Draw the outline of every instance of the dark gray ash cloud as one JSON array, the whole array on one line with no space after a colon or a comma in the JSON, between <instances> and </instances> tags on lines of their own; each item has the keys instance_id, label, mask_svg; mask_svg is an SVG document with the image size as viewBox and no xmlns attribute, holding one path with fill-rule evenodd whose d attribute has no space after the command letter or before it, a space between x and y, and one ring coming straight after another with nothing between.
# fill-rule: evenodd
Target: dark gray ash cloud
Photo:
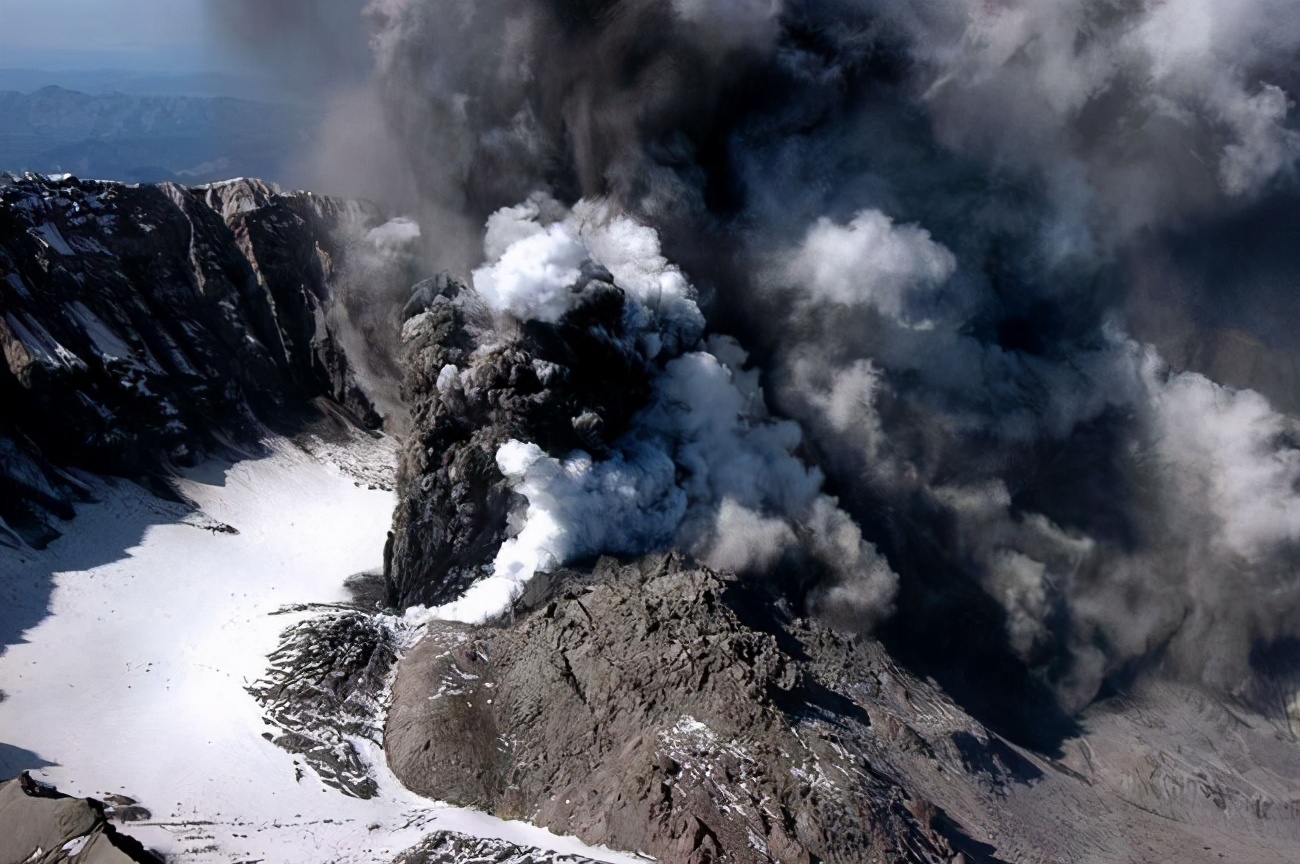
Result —
<instances>
[{"instance_id":1,"label":"dark gray ash cloud","mask_svg":"<svg viewBox=\"0 0 1300 864\"><path fill-rule=\"evenodd\" d=\"M845 627L872 627L904 657L955 680L1010 675L1023 695L1042 688L1068 711L1134 674L1168 674L1248 697L1258 685L1251 656L1300 637L1300 446L1295 421L1258 392L1230 389L1186 367L1197 352L1179 348L1233 329L1259 345L1243 362L1284 362L1300 312L1288 298L1300 276L1290 225L1296 226L1300 8L1287 0L1064 0L950 0L902 4L883 0L380 0L348 11L370 50L367 72L343 88L367 130L340 124L324 142L321 167L343 184L352 177L422 220L431 265L469 274L484 263L483 228L492 214L541 193L561 202L551 222L591 208L651 231L654 253L691 284L712 332L734 334L752 355L728 368L734 379L752 374L764 411L798 421L797 443L773 452L771 468L792 457L819 473L814 496L836 501L829 522L763 498L706 500L715 521L701 552L782 579L797 603ZM871 554L807 583L776 564L786 546L834 545L840 529ZM335 45L334 19L311 4L298 24L307 42ZM550 516L580 520L589 510L561 495ZM512 253L500 234L487 263Z\"/></svg>"}]
</instances>

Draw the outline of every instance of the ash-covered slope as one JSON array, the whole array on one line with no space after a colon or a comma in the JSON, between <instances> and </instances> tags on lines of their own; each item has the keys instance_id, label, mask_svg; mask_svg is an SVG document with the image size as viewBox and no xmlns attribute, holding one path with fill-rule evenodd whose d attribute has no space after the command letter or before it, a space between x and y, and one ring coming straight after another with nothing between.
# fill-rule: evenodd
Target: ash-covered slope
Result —
<instances>
[{"instance_id":1,"label":"ash-covered slope","mask_svg":"<svg viewBox=\"0 0 1300 864\"><path fill-rule=\"evenodd\" d=\"M554 573L507 621L478 626L436 622L399 667L384 741L393 770L413 790L667 862L964 862L1228 861L1267 864L1288 859L1300 845L1295 795L1300 778L1300 753L1288 728L1194 687L1162 684L1098 704L1083 715L1081 732L1054 758L1019 747L975 720L939 687L898 665L879 642L836 633L819 622L794 617L753 585L660 555L623 566L607 558L591 571Z\"/></svg>"},{"instance_id":2,"label":"ash-covered slope","mask_svg":"<svg viewBox=\"0 0 1300 864\"><path fill-rule=\"evenodd\" d=\"M397 679L385 742L393 768L408 786L431 797L467 804L671 862L850 862L908 855L914 860L951 861L970 841L931 802L909 790L897 769L889 775L868 709L881 695L871 645L860 649L815 627L768 634L743 623L724 597L734 584L707 571L686 569L672 556L625 568L608 561L588 586L577 580L515 626L483 629L436 625L405 661ZM1000 771L995 744L970 736L971 750Z\"/></svg>"},{"instance_id":3,"label":"ash-covered slope","mask_svg":"<svg viewBox=\"0 0 1300 864\"><path fill-rule=\"evenodd\" d=\"M172 184L148 186L27 175L0 179L0 341L5 359L0 375L0 541L40 544L55 536L54 517L67 519L82 488L66 467L138 477L162 470L170 463L187 464L231 439L253 439L260 424L287 422L317 397L329 397L365 426L378 427L380 418L358 385L338 339L337 318L332 317L347 240L382 221L366 206L300 193L285 194L256 180L239 180L190 189Z\"/></svg>"}]
</instances>

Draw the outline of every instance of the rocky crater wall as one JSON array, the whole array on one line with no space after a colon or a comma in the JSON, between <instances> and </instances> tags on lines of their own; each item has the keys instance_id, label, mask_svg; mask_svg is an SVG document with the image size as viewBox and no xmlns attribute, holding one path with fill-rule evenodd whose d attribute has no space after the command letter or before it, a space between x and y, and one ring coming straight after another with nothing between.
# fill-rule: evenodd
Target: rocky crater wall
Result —
<instances>
[{"instance_id":1,"label":"rocky crater wall","mask_svg":"<svg viewBox=\"0 0 1300 864\"><path fill-rule=\"evenodd\" d=\"M288 422L321 396L338 404L360 424L376 428L382 420L358 384L330 317L349 237L382 220L369 206L301 193L286 193L255 180L237 180L195 188L5 175L0 181L0 488L0 542L40 545L57 536L57 520L72 516L71 504L85 492L69 468L146 478L189 463L233 440L254 440L265 425Z\"/></svg>"}]
</instances>

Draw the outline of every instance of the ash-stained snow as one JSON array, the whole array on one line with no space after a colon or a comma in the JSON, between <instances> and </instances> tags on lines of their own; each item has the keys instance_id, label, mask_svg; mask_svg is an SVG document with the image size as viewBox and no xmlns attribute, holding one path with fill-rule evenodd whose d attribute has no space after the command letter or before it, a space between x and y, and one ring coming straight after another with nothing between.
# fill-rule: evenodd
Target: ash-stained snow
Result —
<instances>
[{"instance_id":1,"label":"ash-stained snow","mask_svg":"<svg viewBox=\"0 0 1300 864\"><path fill-rule=\"evenodd\" d=\"M200 466L178 482L179 490L199 507L201 517L124 481L95 481L98 503L83 506L66 534L44 551L0 548L0 632L6 644L0 663L0 777L31 767L36 777L76 796L129 796L151 815L126 830L178 862L369 862L389 860L439 829L602 860L629 860L532 827L424 800L398 785L371 735L349 739L368 772L374 795L368 799L347 796L323 781L302 759L267 740L279 734L246 688L263 678L282 631L310 620L319 604L346 604L345 578L379 566L394 501L392 492L360 485L354 475L281 442L268 458Z\"/></svg>"},{"instance_id":2,"label":"ash-stained snow","mask_svg":"<svg viewBox=\"0 0 1300 864\"><path fill-rule=\"evenodd\" d=\"M536 850L518 846L501 840L474 838L450 832L437 832L417 847L406 851L395 864L591 864L592 859L586 857L562 854L552 857L540 858Z\"/></svg>"}]
</instances>

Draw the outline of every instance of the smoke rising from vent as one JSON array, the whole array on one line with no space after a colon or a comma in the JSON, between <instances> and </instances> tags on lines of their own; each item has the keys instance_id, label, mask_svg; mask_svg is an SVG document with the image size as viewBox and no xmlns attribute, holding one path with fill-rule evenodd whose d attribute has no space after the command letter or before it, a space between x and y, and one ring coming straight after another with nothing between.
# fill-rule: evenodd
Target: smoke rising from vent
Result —
<instances>
[{"instance_id":1,"label":"smoke rising from vent","mask_svg":"<svg viewBox=\"0 0 1300 864\"><path fill-rule=\"evenodd\" d=\"M1230 389L1197 372L1291 361L1276 315L1300 326L1300 313L1281 301L1300 273L1281 224L1296 224L1300 8L1288 0L1021 0L897 3L880 0L444 0L384 0L355 18L369 36L374 68L358 86L372 115L390 200L422 221L430 266L470 274L483 299L507 317L548 319L563 314L589 260L606 267L645 315L640 348L660 369L653 397L616 453L605 460L512 445L499 459L529 502L529 517L498 560L498 570L671 541L722 567L778 572L787 549L827 565L820 577L790 584L796 602L842 627L871 628L927 670L1023 670L1026 686L1046 685L1069 711L1086 705L1106 683L1158 671L1250 696L1253 650L1300 637L1297 561L1300 453L1294 421L1257 393ZM1253 355L1198 364L1224 325L1211 313L1246 280L1259 315L1240 314L1232 327L1273 319ZM597 523L598 512L645 515L633 536L615 536ZM321 165L345 178L376 163L345 159ZM1234 237L1253 237L1249 259L1234 258Z\"/></svg>"},{"instance_id":2,"label":"smoke rising from vent","mask_svg":"<svg viewBox=\"0 0 1300 864\"><path fill-rule=\"evenodd\" d=\"M608 282L583 278L593 267L605 271L622 294L626 348L659 365L649 402L605 458L597 460L584 451L552 456L533 443L510 440L497 451L497 466L528 504L514 515L514 535L499 548L492 570L450 614L475 617L496 609L536 573L599 554L636 554L676 547L714 566L747 575L770 573L778 564L795 562L827 574L826 597L854 604L854 615L843 622L854 630L867 630L890 613L898 579L838 503L822 491L824 475L795 455L803 436L795 423L770 417L755 370L746 371L747 354L732 338L702 338L705 325L692 285L661 254L657 232L599 202L582 200L567 215L555 201L536 196L524 205L500 210L489 219L484 245L489 261L473 273L474 288L488 307L515 322L537 320L554 323L580 305L588 292L608 290ZM458 371L449 366L439 378L439 389L455 389Z\"/></svg>"}]
</instances>

